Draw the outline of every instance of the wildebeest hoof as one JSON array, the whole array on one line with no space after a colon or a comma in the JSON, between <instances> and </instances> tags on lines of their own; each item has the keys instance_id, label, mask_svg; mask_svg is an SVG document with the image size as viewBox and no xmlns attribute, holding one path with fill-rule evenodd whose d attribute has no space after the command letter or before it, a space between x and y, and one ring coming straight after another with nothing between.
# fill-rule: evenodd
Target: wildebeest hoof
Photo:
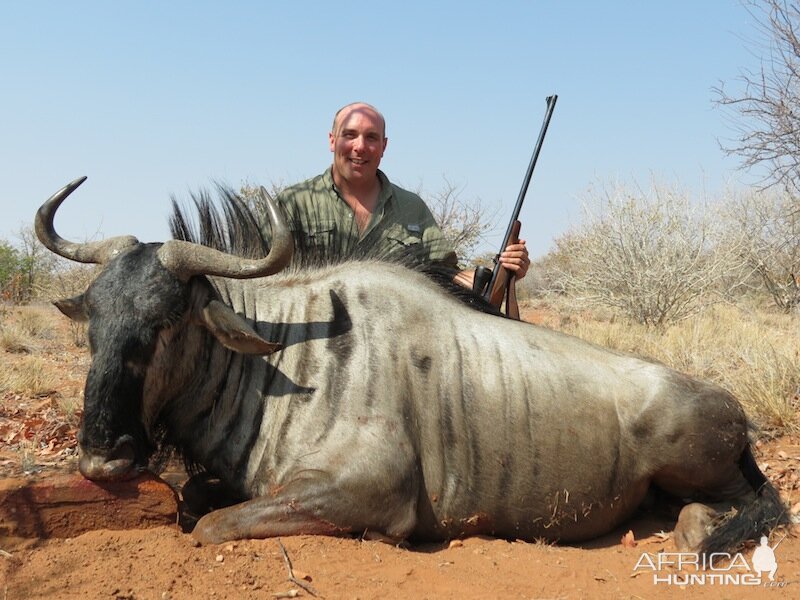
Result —
<instances>
[{"instance_id":1,"label":"wildebeest hoof","mask_svg":"<svg viewBox=\"0 0 800 600\"><path fill-rule=\"evenodd\" d=\"M209 515L206 515L198 521L191 534L194 539L202 545L206 545L219 544L228 541L228 538L220 534L219 528L215 526L212 519L208 519Z\"/></svg>"},{"instance_id":2,"label":"wildebeest hoof","mask_svg":"<svg viewBox=\"0 0 800 600\"><path fill-rule=\"evenodd\" d=\"M681 511L674 532L674 541L678 552L693 552L698 550L712 528L714 521L718 514L712 507L699 503L692 503L685 506Z\"/></svg>"}]
</instances>

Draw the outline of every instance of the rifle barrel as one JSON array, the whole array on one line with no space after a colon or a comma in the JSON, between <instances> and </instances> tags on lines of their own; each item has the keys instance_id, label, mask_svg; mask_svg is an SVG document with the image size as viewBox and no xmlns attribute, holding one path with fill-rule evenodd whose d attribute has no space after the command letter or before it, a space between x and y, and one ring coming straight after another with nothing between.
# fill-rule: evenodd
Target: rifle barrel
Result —
<instances>
[{"instance_id":1,"label":"rifle barrel","mask_svg":"<svg viewBox=\"0 0 800 600\"><path fill-rule=\"evenodd\" d=\"M494 258L495 266L493 270L492 277L487 286L485 296L487 299L493 288L501 270L499 264L499 257L509 243L515 223L518 219L531 180L556 103L558 96L554 94L546 98L547 105L545 115L533 153L529 164L507 229L500 250Z\"/></svg>"}]
</instances>

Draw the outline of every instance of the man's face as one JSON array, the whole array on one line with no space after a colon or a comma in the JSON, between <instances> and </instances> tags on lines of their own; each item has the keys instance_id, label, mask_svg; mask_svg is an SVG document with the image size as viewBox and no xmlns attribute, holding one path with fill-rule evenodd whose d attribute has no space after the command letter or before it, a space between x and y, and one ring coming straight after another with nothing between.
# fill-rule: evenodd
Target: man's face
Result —
<instances>
[{"instance_id":1,"label":"man's face","mask_svg":"<svg viewBox=\"0 0 800 600\"><path fill-rule=\"evenodd\" d=\"M334 177L352 184L373 182L388 140L384 136L384 124L380 116L371 109L360 105L354 105L343 110L337 119L334 131L329 134L330 148L334 155Z\"/></svg>"}]
</instances>

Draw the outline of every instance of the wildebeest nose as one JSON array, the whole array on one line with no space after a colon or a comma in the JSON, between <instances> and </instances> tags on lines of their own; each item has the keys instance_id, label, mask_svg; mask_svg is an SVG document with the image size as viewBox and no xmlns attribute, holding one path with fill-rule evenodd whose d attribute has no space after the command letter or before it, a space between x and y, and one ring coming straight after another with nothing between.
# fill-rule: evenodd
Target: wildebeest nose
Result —
<instances>
[{"instance_id":1,"label":"wildebeest nose","mask_svg":"<svg viewBox=\"0 0 800 600\"><path fill-rule=\"evenodd\" d=\"M98 481L104 481L126 479L132 478L138 473L134 467L136 455L133 439L127 436L120 439L112 450L106 453L82 449L79 465L79 469L82 475L88 479Z\"/></svg>"}]
</instances>

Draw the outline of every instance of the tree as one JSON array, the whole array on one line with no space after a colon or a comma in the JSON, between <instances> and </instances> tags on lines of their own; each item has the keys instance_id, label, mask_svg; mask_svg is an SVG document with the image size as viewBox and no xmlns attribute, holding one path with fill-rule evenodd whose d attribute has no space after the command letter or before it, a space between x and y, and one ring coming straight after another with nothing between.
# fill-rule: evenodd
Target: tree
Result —
<instances>
[{"instance_id":1,"label":"tree","mask_svg":"<svg viewBox=\"0 0 800 600\"><path fill-rule=\"evenodd\" d=\"M727 154L740 156L743 160L742 167L746 169L758 166L765 167L764 186L778 185L792 192L800 192L800 8L797 3L784 0L748 0L749 11L756 21L761 49L762 58L759 70L742 69L738 81L743 88L729 93L724 83L714 89L717 104L729 110L733 129L737 139L728 144L721 144Z\"/></svg>"},{"instance_id":2,"label":"tree","mask_svg":"<svg viewBox=\"0 0 800 600\"><path fill-rule=\"evenodd\" d=\"M28 301L35 295L37 286L41 286L46 284L56 265L57 257L38 240L33 226L19 228L17 236L21 243L19 250L20 266L19 271L22 277L20 284L21 288L19 301Z\"/></svg>"},{"instance_id":3,"label":"tree","mask_svg":"<svg viewBox=\"0 0 800 600\"><path fill-rule=\"evenodd\" d=\"M717 221L705 207L693 204L684 192L653 184L650 190L631 190L621 185L606 186L584 208L584 221L580 227L556 239L556 248L544 262L550 272L545 277L553 290L590 304L616 308L643 325L659 326L686 318L711 303L722 298L727 290L741 283L731 275L741 273L742 264L737 241L729 239L720 245L724 233L715 227Z\"/></svg>"},{"instance_id":4,"label":"tree","mask_svg":"<svg viewBox=\"0 0 800 600\"><path fill-rule=\"evenodd\" d=\"M12 285L20 271L20 263L19 252L5 240L0 240L0 297L10 299L15 295L12 290Z\"/></svg>"},{"instance_id":5,"label":"tree","mask_svg":"<svg viewBox=\"0 0 800 600\"><path fill-rule=\"evenodd\" d=\"M474 257L474 252L484 235L493 228L493 223L488 217L486 211L481 205L480 200L466 201L461 196L463 190L444 178L444 186L430 195L420 189L415 192L424 199L445 237L452 245L457 255L462 262L473 263L481 259Z\"/></svg>"},{"instance_id":6,"label":"tree","mask_svg":"<svg viewBox=\"0 0 800 600\"><path fill-rule=\"evenodd\" d=\"M241 185L238 191L238 195L243 201L256 218L259 223L267 223L266 208L261 198L260 191L261 186L244 181ZM272 182L264 187L268 195L274 199L286 186L280 182Z\"/></svg>"},{"instance_id":7,"label":"tree","mask_svg":"<svg viewBox=\"0 0 800 600\"><path fill-rule=\"evenodd\" d=\"M726 208L725 217L728 223L726 227L733 237L744 241L739 246L742 256L750 271L756 275L776 306L787 312L800 308L800 227L800 212L796 208L795 199L786 193L755 193L732 199Z\"/></svg>"}]
</instances>

